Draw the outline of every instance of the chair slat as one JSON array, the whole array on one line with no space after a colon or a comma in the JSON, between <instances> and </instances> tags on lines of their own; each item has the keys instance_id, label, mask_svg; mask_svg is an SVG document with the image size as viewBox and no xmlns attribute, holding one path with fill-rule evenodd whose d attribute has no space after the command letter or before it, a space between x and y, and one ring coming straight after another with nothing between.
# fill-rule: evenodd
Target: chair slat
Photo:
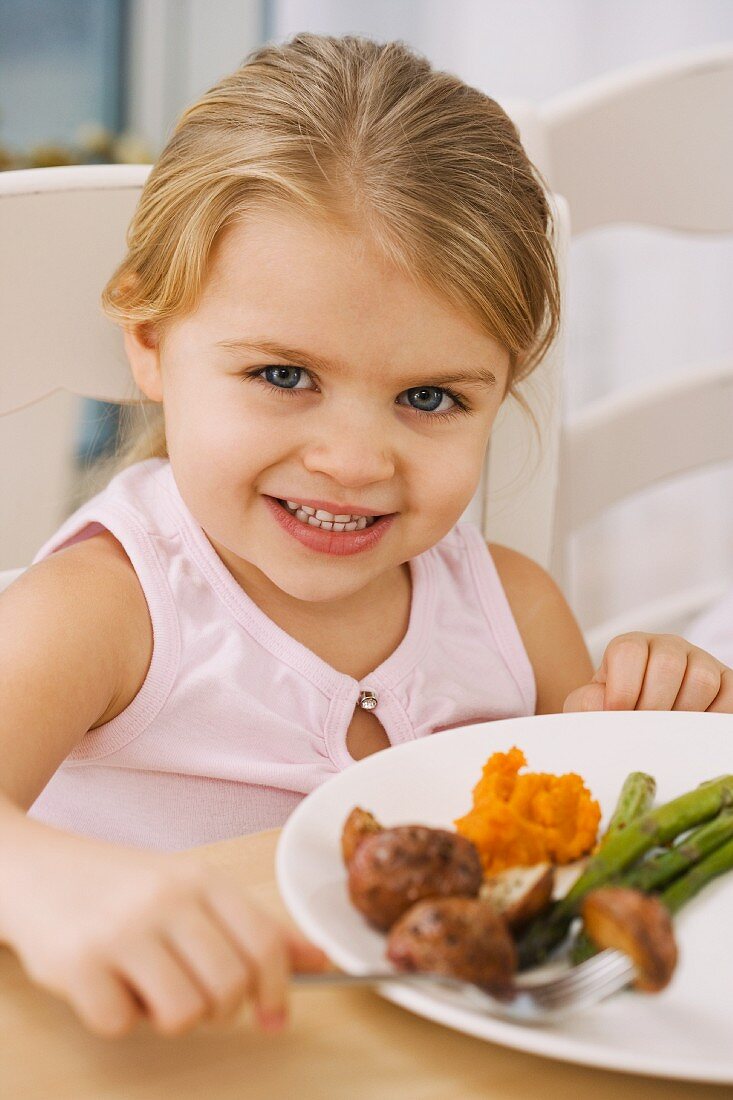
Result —
<instances>
[{"instance_id":1,"label":"chair slat","mask_svg":"<svg viewBox=\"0 0 733 1100\"><path fill-rule=\"evenodd\" d=\"M692 586L655 600L650 601L618 615L586 631L585 638L594 663L599 665L608 642L614 637L632 631L656 633L684 633L691 620L707 607L721 599L727 589L727 585L723 580Z\"/></svg>"},{"instance_id":2,"label":"chair slat","mask_svg":"<svg viewBox=\"0 0 733 1100\"><path fill-rule=\"evenodd\" d=\"M690 368L660 383L626 391L593 404L565 425L561 444L558 501L558 526L566 538L616 503L645 488L709 465L733 460L733 358L704 370Z\"/></svg>"},{"instance_id":3,"label":"chair slat","mask_svg":"<svg viewBox=\"0 0 733 1100\"><path fill-rule=\"evenodd\" d=\"M633 223L691 232L732 232L733 224L733 44L652 62L590 83L545 103L539 113L545 128L551 187L569 199L574 235L608 223Z\"/></svg>"}]
</instances>

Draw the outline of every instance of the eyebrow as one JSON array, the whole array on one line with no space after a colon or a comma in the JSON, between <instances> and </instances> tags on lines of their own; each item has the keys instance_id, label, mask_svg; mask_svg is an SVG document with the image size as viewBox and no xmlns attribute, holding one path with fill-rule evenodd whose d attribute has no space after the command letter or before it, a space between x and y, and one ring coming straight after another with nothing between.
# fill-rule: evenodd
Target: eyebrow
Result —
<instances>
[{"instance_id":1,"label":"eyebrow","mask_svg":"<svg viewBox=\"0 0 733 1100\"><path fill-rule=\"evenodd\" d=\"M230 339L216 342L216 346L237 352L246 351L262 353L322 372L344 373L344 368L342 364L327 361L310 352L268 340ZM427 372L431 385L440 386L454 384L472 385L488 387L496 387L496 375L487 368L477 368L472 370L453 371L439 375Z\"/></svg>"}]
</instances>

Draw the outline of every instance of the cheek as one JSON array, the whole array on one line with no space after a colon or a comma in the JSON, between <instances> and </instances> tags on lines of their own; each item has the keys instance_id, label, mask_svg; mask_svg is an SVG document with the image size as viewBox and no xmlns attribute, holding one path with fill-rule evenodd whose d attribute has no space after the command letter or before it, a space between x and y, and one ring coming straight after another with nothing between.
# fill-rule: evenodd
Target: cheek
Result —
<instances>
[{"instance_id":1,"label":"cheek","mask_svg":"<svg viewBox=\"0 0 733 1100\"><path fill-rule=\"evenodd\" d=\"M249 409L238 397L237 391L224 390L220 392L196 393L177 395L170 408L166 403L167 432L171 457L218 469L220 473L227 469L232 470L267 465L282 449L285 441L282 425L276 425L258 410Z\"/></svg>"},{"instance_id":2,"label":"cheek","mask_svg":"<svg viewBox=\"0 0 733 1100\"><path fill-rule=\"evenodd\" d=\"M488 428L477 432L468 432L451 446L441 450L439 462L433 457L428 466L428 476L426 480L424 470L417 472L418 479L422 484L422 492L429 494L430 509L435 517L442 516L453 523L466 508L478 486L485 459L488 439Z\"/></svg>"},{"instance_id":3,"label":"cheek","mask_svg":"<svg viewBox=\"0 0 733 1100\"><path fill-rule=\"evenodd\" d=\"M487 417L477 418L461 432L445 455L446 478L455 486L457 491L473 490L479 480L486 458L491 429L495 417Z\"/></svg>"}]
</instances>

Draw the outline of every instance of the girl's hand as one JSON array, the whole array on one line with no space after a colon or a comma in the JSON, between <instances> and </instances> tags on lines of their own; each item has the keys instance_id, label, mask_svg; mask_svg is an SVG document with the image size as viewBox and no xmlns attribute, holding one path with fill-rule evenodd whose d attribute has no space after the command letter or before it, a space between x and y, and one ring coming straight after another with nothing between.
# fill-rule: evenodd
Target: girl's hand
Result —
<instances>
[{"instance_id":1,"label":"girl's hand","mask_svg":"<svg viewBox=\"0 0 733 1100\"><path fill-rule=\"evenodd\" d=\"M236 879L192 852L165 855L114 846L70 835L27 821L28 828L19 829L11 864L5 856L0 901L0 939L14 948L30 977L68 1002L91 1031L110 1038L128 1033L142 1016L147 1018L155 1030L169 1035L184 1032L200 1021L230 1017L245 1000L252 1000L260 1028L277 1031L286 1023L289 971L323 969L328 962L322 952L293 932L285 930L253 905Z\"/></svg>"},{"instance_id":2,"label":"girl's hand","mask_svg":"<svg viewBox=\"0 0 733 1100\"><path fill-rule=\"evenodd\" d=\"M733 712L733 672L710 654L675 635L634 632L618 636L611 641L605 651L602 662L589 683L571 692L565 701L563 711L626 710L657 710Z\"/></svg>"}]
</instances>

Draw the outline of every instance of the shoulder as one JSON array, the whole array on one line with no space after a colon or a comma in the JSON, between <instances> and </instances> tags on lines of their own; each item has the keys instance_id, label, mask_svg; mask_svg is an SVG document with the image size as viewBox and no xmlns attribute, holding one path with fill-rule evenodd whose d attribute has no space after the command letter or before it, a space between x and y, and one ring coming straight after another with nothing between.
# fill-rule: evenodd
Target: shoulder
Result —
<instances>
[{"instance_id":1,"label":"shoulder","mask_svg":"<svg viewBox=\"0 0 733 1100\"><path fill-rule=\"evenodd\" d=\"M508 547L490 543L488 547L533 669L537 686L537 713L559 712L569 692L591 680L593 668L581 631L561 590L548 572L530 558Z\"/></svg>"},{"instance_id":2,"label":"shoulder","mask_svg":"<svg viewBox=\"0 0 733 1100\"><path fill-rule=\"evenodd\" d=\"M522 610L525 603L533 606L537 597L548 597L552 595L561 595L559 588L549 573L533 560L518 551L496 543L486 543L490 552L503 586L512 606L516 603L518 610Z\"/></svg>"},{"instance_id":3,"label":"shoulder","mask_svg":"<svg viewBox=\"0 0 733 1100\"><path fill-rule=\"evenodd\" d=\"M37 598L43 602L47 615L59 618L65 616L71 630L83 633L115 669L115 689L107 707L91 728L109 721L128 706L143 684L152 658L153 634L149 610L143 589L131 562L122 545L111 533L105 530L48 556L30 568L26 575L28 584L34 586Z\"/></svg>"},{"instance_id":4,"label":"shoulder","mask_svg":"<svg viewBox=\"0 0 733 1100\"><path fill-rule=\"evenodd\" d=\"M116 717L131 702L144 682L152 655L152 634L145 598L122 547L110 536L101 534L52 554L31 566L0 595L0 693L4 702L0 712L0 750L3 760L2 789L20 804L30 806L63 760L89 731Z\"/></svg>"},{"instance_id":5,"label":"shoulder","mask_svg":"<svg viewBox=\"0 0 733 1100\"><path fill-rule=\"evenodd\" d=\"M105 529L98 533L52 553L32 567L33 572L62 576L96 592L102 599L116 603L121 602L146 607L144 594L136 573L128 556L119 540Z\"/></svg>"},{"instance_id":6,"label":"shoulder","mask_svg":"<svg viewBox=\"0 0 733 1100\"><path fill-rule=\"evenodd\" d=\"M488 547L513 614L522 635L538 623L554 620L558 616L573 616L562 592L550 574L536 562L525 555L508 547L490 543Z\"/></svg>"}]
</instances>

